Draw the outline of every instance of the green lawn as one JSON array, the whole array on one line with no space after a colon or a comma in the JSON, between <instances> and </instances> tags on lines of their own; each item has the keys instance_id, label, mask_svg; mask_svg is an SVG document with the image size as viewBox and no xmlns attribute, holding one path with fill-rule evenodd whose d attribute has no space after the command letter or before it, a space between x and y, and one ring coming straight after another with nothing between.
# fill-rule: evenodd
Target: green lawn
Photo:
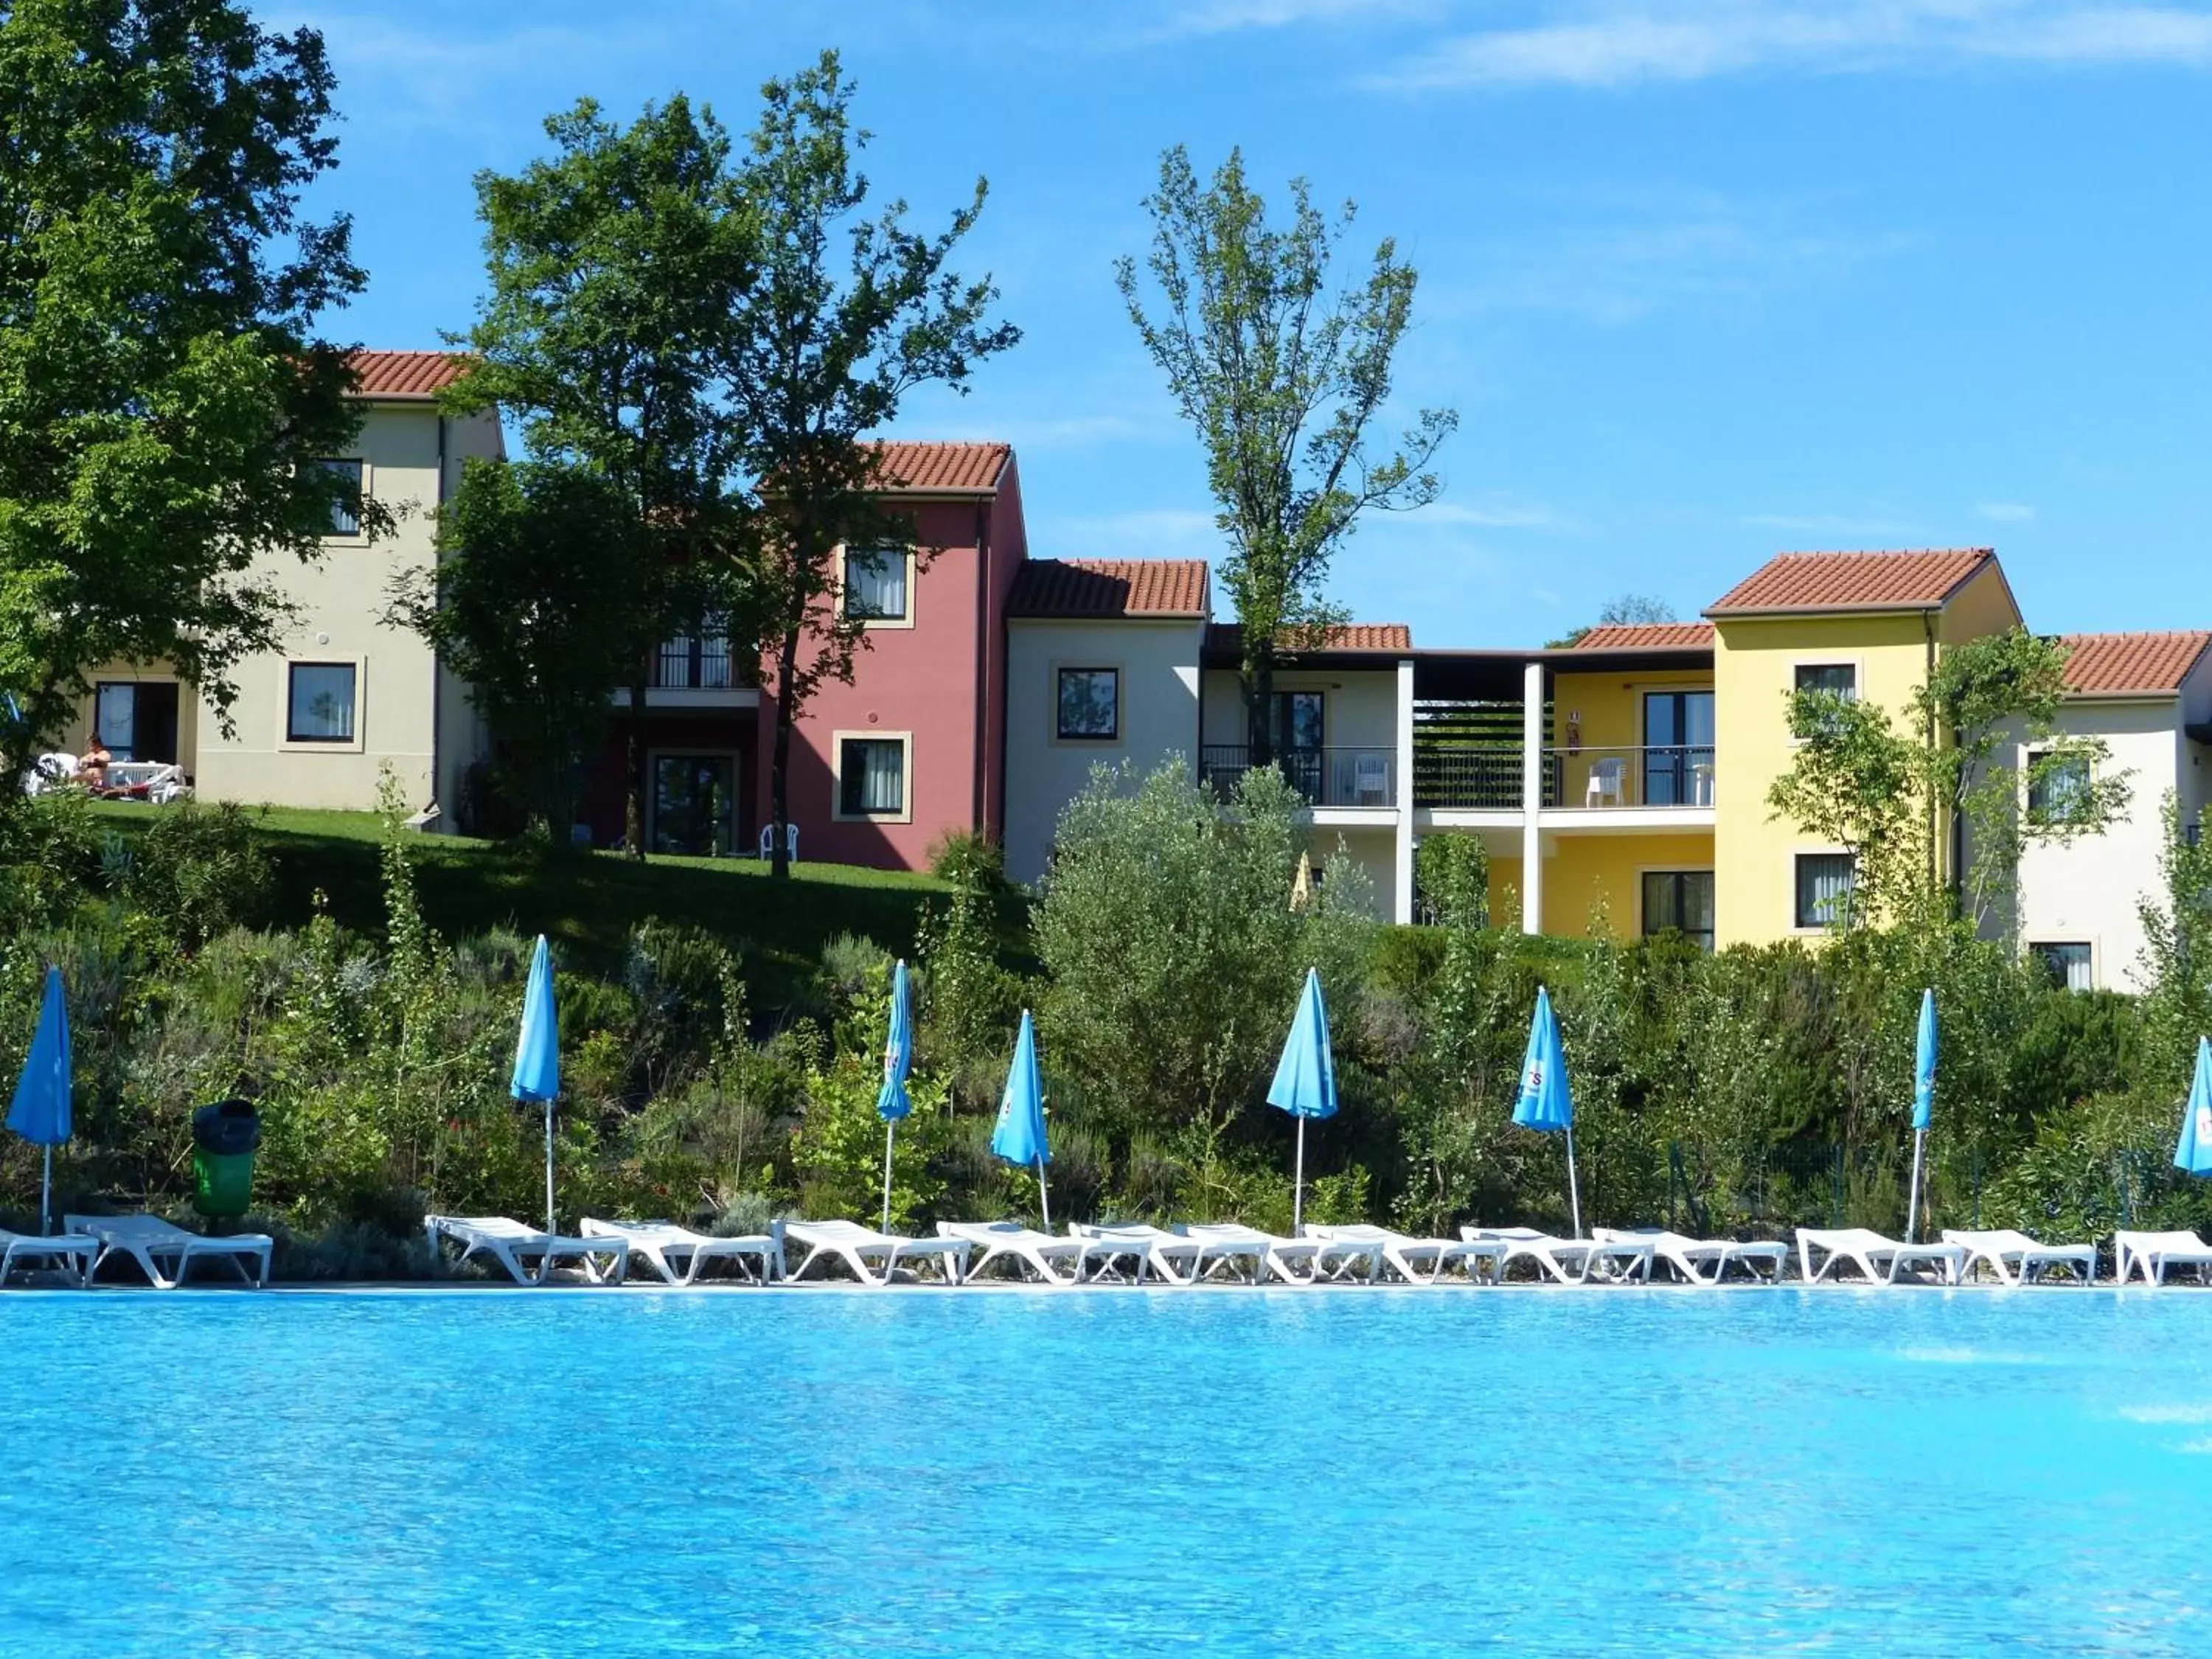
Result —
<instances>
[{"instance_id":1,"label":"green lawn","mask_svg":"<svg viewBox=\"0 0 2212 1659\"><path fill-rule=\"evenodd\" d=\"M606 972L617 965L629 928L648 917L702 926L743 951L758 1011L767 1012L788 1001L828 939L843 932L867 936L896 952L910 953L922 907L951 890L932 876L803 862L781 884L757 860L657 857L641 863L607 852L549 852L526 842L493 842L426 833L411 839L425 913L447 938L500 927L552 937L576 964ZM380 933L384 923L378 850L383 826L374 813L270 808L252 813L270 846L277 876L276 917L281 925L299 925L310 917L317 892L343 926ZM1023 903L1009 899L1001 914L1002 935L1008 956L1018 959L1027 950ZM124 832L151 823L155 808L109 802L94 809Z\"/></svg>"}]
</instances>

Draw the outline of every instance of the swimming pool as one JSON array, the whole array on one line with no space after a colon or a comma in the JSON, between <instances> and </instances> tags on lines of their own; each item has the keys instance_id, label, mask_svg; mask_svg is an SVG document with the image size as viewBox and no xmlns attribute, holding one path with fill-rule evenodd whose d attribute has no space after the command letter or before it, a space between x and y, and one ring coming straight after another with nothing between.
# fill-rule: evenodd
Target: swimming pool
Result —
<instances>
[{"instance_id":1,"label":"swimming pool","mask_svg":"<svg viewBox=\"0 0 2212 1659\"><path fill-rule=\"evenodd\" d=\"M1929 1654L2212 1652L2212 1294L2129 1292L1230 1291L1224 1292L27 1294L0 1295L0 1654L1392 1654L1602 1652Z\"/></svg>"}]
</instances>

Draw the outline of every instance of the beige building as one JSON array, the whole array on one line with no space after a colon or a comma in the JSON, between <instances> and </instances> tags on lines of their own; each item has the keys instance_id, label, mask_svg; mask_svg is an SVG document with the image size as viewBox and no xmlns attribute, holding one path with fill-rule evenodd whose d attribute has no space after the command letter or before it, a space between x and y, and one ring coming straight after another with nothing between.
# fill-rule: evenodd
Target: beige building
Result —
<instances>
[{"instance_id":1,"label":"beige building","mask_svg":"<svg viewBox=\"0 0 2212 1659\"><path fill-rule=\"evenodd\" d=\"M434 398L460 373L458 361L441 352L368 351L355 359L365 417L353 447L327 463L357 473L362 492L393 514L394 530L371 544L348 519L334 522L317 564L272 557L259 572L289 592L299 608L278 650L245 659L236 670L231 731L165 665L112 665L94 675L94 690L67 744L78 750L95 730L118 760L169 762L182 767L202 799L354 810L374 805L381 769L390 766L412 805L456 801L462 775L485 747L479 721L464 686L418 635L381 622L395 577L434 565L437 510L458 483L465 460L503 455L497 416L447 416Z\"/></svg>"}]
</instances>

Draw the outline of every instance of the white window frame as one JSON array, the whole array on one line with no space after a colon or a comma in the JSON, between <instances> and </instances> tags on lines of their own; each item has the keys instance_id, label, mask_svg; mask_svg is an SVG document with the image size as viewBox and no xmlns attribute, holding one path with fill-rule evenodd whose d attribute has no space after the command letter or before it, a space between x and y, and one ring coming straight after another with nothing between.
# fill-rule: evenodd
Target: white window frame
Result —
<instances>
[{"instance_id":1,"label":"white window frame","mask_svg":"<svg viewBox=\"0 0 2212 1659\"><path fill-rule=\"evenodd\" d=\"M319 652L309 654L289 655L280 661L276 714L276 749L282 753L361 754L366 752L366 713L368 698L366 657L336 652ZM300 666L349 666L354 670L353 738L349 740L298 740L290 737L294 668Z\"/></svg>"},{"instance_id":2,"label":"white window frame","mask_svg":"<svg viewBox=\"0 0 2212 1659\"><path fill-rule=\"evenodd\" d=\"M918 607L918 559L915 549L852 547L840 543L836 554L836 583L837 590L837 608L840 617L852 622L864 631L911 630L915 627ZM855 553L896 554L905 561L906 609L902 618L847 617L845 611L845 580L848 556Z\"/></svg>"},{"instance_id":3,"label":"white window frame","mask_svg":"<svg viewBox=\"0 0 2212 1659\"><path fill-rule=\"evenodd\" d=\"M1079 657L1049 664L1049 690L1047 700L1048 739L1054 745L1094 751L1126 747L1126 670L1121 663ZM1109 672L1115 676L1115 731L1110 737L1066 736L1060 729L1060 678L1066 672L1091 673Z\"/></svg>"},{"instance_id":4,"label":"white window frame","mask_svg":"<svg viewBox=\"0 0 2212 1659\"><path fill-rule=\"evenodd\" d=\"M1849 667L1852 672L1853 683L1852 701L1863 702L1866 697L1866 672L1863 657L1850 653L1818 653L1793 656L1789 662L1785 693L1793 699L1797 690L1797 676L1800 669L1815 667ZM1793 746L1801 746L1807 740L1785 729L1785 741Z\"/></svg>"},{"instance_id":5,"label":"white window frame","mask_svg":"<svg viewBox=\"0 0 2212 1659\"><path fill-rule=\"evenodd\" d=\"M2066 827L2071 820L2035 817L2032 798L2033 781L2029 773L2038 757L2053 754L2056 749L2049 744L2036 745L2021 744L2017 769L2020 782L2020 810L2023 821L2032 825ZM2079 760L2086 776L2085 789L2094 795L2098 776L2095 757L2088 752L2077 751L2071 758ZM2084 940L2058 940L2052 943L2081 943Z\"/></svg>"},{"instance_id":6,"label":"white window frame","mask_svg":"<svg viewBox=\"0 0 2212 1659\"><path fill-rule=\"evenodd\" d=\"M2041 966L2045 966L2038 953L2040 949L2080 946L2088 951L2090 991L2098 988L2101 982L2101 952L2098 939L2076 936L2023 940L2022 948Z\"/></svg>"},{"instance_id":7,"label":"white window frame","mask_svg":"<svg viewBox=\"0 0 2212 1659\"><path fill-rule=\"evenodd\" d=\"M833 731L831 734L831 817L833 822L866 823L912 823L914 817L915 777L913 732L864 728ZM900 811L848 813L843 810L842 769L844 747L848 741L897 742L903 746L902 769L902 806Z\"/></svg>"},{"instance_id":8,"label":"white window frame","mask_svg":"<svg viewBox=\"0 0 2212 1659\"><path fill-rule=\"evenodd\" d=\"M361 471L361 495L364 504L374 497L374 468L366 456L345 454L317 457L310 465L321 466L332 463L359 465ZM358 528L351 536L327 531L320 539L326 544L343 547L366 546L369 541L365 528Z\"/></svg>"}]
</instances>

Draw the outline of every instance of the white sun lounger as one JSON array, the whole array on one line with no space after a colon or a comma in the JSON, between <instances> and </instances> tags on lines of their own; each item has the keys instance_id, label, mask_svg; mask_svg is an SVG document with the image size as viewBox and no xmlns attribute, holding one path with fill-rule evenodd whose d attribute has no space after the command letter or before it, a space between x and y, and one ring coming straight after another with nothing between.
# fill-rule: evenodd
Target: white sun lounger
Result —
<instances>
[{"instance_id":1,"label":"white sun lounger","mask_svg":"<svg viewBox=\"0 0 2212 1659\"><path fill-rule=\"evenodd\" d=\"M1224 1268L1255 1285L1271 1275L1289 1285L1311 1285L1322 1275L1324 1259L1366 1259L1370 1264L1377 1254L1368 1246L1337 1247L1313 1236L1295 1240L1281 1237L1238 1224L1186 1224L1176 1231L1200 1245L1194 1276L1201 1282Z\"/></svg>"},{"instance_id":2,"label":"white sun lounger","mask_svg":"<svg viewBox=\"0 0 2212 1659\"><path fill-rule=\"evenodd\" d=\"M66 1215L64 1226L70 1235L86 1235L97 1241L99 1249L85 1275L88 1283L95 1278L101 1266L118 1253L133 1259L155 1289L172 1289L183 1281L194 1260L221 1260L229 1264L249 1285L266 1285L273 1241L268 1235L251 1233L215 1237L191 1232L156 1217L140 1214L111 1217Z\"/></svg>"},{"instance_id":3,"label":"white sun lounger","mask_svg":"<svg viewBox=\"0 0 2212 1659\"><path fill-rule=\"evenodd\" d=\"M2075 1284L2094 1285L2099 1250L2094 1244L2048 1245L2015 1230L1945 1230L1942 1234L1944 1243L1960 1245L1968 1252L1960 1274L1962 1282L1971 1279L1980 1267L1987 1267L2002 1285L2036 1282L2055 1267L2068 1269Z\"/></svg>"},{"instance_id":4,"label":"white sun lounger","mask_svg":"<svg viewBox=\"0 0 2212 1659\"><path fill-rule=\"evenodd\" d=\"M548 1233L506 1217L457 1217L428 1214L423 1222L432 1251L442 1262L446 1243L461 1246L456 1266L481 1253L496 1261L519 1285L544 1285L561 1261L573 1261L581 1268L588 1283L622 1283L626 1275L629 1247L626 1240L613 1237L574 1237ZM534 1269L524 1265L534 1259Z\"/></svg>"},{"instance_id":5,"label":"white sun lounger","mask_svg":"<svg viewBox=\"0 0 2212 1659\"><path fill-rule=\"evenodd\" d=\"M83 1285L100 1248L99 1240L78 1231L55 1237L20 1234L0 1229L0 1284L4 1284L15 1272L29 1270L33 1264L46 1263L58 1268L78 1285Z\"/></svg>"},{"instance_id":6,"label":"white sun lounger","mask_svg":"<svg viewBox=\"0 0 2212 1659\"><path fill-rule=\"evenodd\" d=\"M947 1283L957 1285L964 1279L973 1246L964 1239L942 1237L922 1239L884 1233L848 1220L795 1222L785 1223L786 1237L810 1251L789 1278L801 1280L817 1261L842 1261L861 1283L881 1286L891 1285L902 1264L934 1261ZM870 1261L881 1263L880 1275L870 1273Z\"/></svg>"},{"instance_id":7,"label":"white sun lounger","mask_svg":"<svg viewBox=\"0 0 2212 1659\"><path fill-rule=\"evenodd\" d=\"M1054 1236L1012 1222L986 1223L939 1222L937 1229L943 1238L963 1240L983 1250L966 1271L966 1278L978 1277L994 1261L1002 1258L1031 1271L1042 1283L1063 1287L1081 1282L1091 1256L1092 1242L1077 1236Z\"/></svg>"},{"instance_id":8,"label":"white sun lounger","mask_svg":"<svg viewBox=\"0 0 2212 1659\"><path fill-rule=\"evenodd\" d=\"M1594 1279L1614 1282L1648 1282L1656 1253L1649 1241L1618 1242L1564 1239L1525 1228L1487 1228L1464 1225L1462 1237L1468 1241L1498 1241L1505 1248L1497 1269L1498 1282L1504 1283L1516 1261L1528 1261L1563 1285L1585 1284Z\"/></svg>"},{"instance_id":9,"label":"white sun lounger","mask_svg":"<svg viewBox=\"0 0 2212 1659\"><path fill-rule=\"evenodd\" d=\"M1863 1228L1824 1230L1801 1228L1796 1232L1802 1278L1808 1285L1830 1279L1840 1264L1855 1266L1869 1283L1884 1285L1914 1281L1918 1273L1932 1268L1940 1275L1939 1283L1959 1284L1968 1253L1964 1246L1950 1243L1908 1244ZM1816 1269L1814 1259L1816 1251L1823 1256Z\"/></svg>"},{"instance_id":10,"label":"white sun lounger","mask_svg":"<svg viewBox=\"0 0 2212 1659\"><path fill-rule=\"evenodd\" d=\"M2132 1273L2139 1273L2146 1283L2164 1285L2171 1269L2194 1270L2200 1282L2212 1283L2212 1248L2193 1231L2153 1231L2122 1230L2114 1234L2119 1283L2126 1284Z\"/></svg>"},{"instance_id":11,"label":"white sun lounger","mask_svg":"<svg viewBox=\"0 0 2212 1659\"><path fill-rule=\"evenodd\" d=\"M1790 1253L1788 1245L1778 1242L1747 1242L1697 1238L1662 1229L1620 1230L1601 1227L1592 1230L1601 1242L1648 1242L1653 1247L1656 1263L1663 1263L1681 1279L1691 1284L1710 1285L1724 1282L1731 1267L1741 1267L1744 1277L1755 1282L1779 1283Z\"/></svg>"},{"instance_id":12,"label":"white sun lounger","mask_svg":"<svg viewBox=\"0 0 2212 1659\"><path fill-rule=\"evenodd\" d=\"M1070 1236L1089 1241L1093 1247L1088 1258L1093 1277L1124 1278L1123 1262L1133 1262L1133 1271L1126 1274L1140 1285L1155 1273L1166 1284L1184 1287L1194 1282L1202 1247L1197 1240L1146 1224L1118 1223L1111 1224L1070 1224Z\"/></svg>"},{"instance_id":13,"label":"white sun lounger","mask_svg":"<svg viewBox=\"0 0 2212 1659\"><path fill-rule=\"evenodd\" d=\"M580 1225L585 1239L619 1239L626 1243L632 1259L641 1261L668 1285L694 1285L702 1267L714 1261L727 1261L745 1277L761 1284L784 1276L784 1260L781 1224L773 1224L770 1234L715 1237L667 1221L609 1222L586 1217Z\"/></svg>"},{"instance_id":14,"label":"white sun lounger","mask_svg":"<svg viewBox=\"0 0 2212 1659\"><path fill-rule=\"evenodd\" d=\"M1471 1283L1486 1276L1494 1280L1507 1248L1503 1241L1493 1239L1454 1241L1418 1238L1370 1224L1308 1225L1307 1235L1334 1243L1363 1245L1379 1249L1382 1263L1410 1284L1435 1285L1456 1264Z\"/></svg>"}]
</instances>

